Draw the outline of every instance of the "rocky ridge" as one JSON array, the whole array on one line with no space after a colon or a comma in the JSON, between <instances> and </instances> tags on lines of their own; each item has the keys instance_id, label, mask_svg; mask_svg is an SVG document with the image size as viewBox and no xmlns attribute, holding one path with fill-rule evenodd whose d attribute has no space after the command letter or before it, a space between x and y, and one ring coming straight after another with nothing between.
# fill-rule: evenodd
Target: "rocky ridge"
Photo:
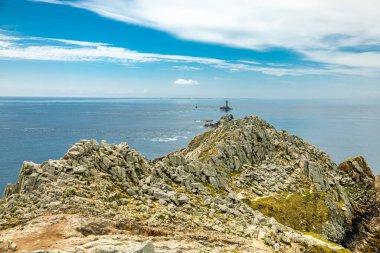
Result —
<instances>
[{"instance_id":1,"label":"rocky ridge","mask_svg":"<svg viewBox=\"0 0 380 253\"><path fill-rule=\"evenodd\" d=\"M133 233L154 238L179 236L198 242L209 240L209 248L201 245L196 249L210 251L217 248L222 251L224 246L215 246L213 242L231 242L235 251L250 252L245 240L256 241L263 252L270 252L268 247L276 240L281 241L284 252L350 252L378 252L380 247L379 224L379 199L375 177L362 157L351 158L337 166L327 155L301 139L282 130L278 132L269 124L256 116L235 120L227 115L211 130L191 140L188 147L154 160L149 160L124 143L114 145L92 140L83 140L73 145L60 160L50 160L41 164L24 161L17 183L8 185L0 205L0 238L10 239L9 234L12 229L24 227L44 215L75 215L87 221L73 226L78 233L73 236L88 236ZM114 252L124 252L113 247ZM182 249L183 253L191 250ZM222 236L218 239L208 239Z\"/></svg>"}]
</instances>

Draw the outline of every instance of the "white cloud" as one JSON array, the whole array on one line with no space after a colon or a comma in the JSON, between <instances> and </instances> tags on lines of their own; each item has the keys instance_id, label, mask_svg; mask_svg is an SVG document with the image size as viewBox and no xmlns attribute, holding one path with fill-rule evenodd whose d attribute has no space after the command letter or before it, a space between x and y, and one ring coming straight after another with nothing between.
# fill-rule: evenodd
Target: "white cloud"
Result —
<instances>
[{"instance_id":1,"label":"white cloud","mask_svg":"<svg viewBox=\"0 0 380 253\"><path fill-rule=\"evenodd\" d=\"M260 50L276 47L282 47L303 54L309 60L317 62L347 66L331 57L321 57L321 55L333 53L342 54L342 47L380 46L380 17L379 13L380 1L374 0L359 1L355 0L310 0L306 1L288 0L258 0L254 1L246 0L239 0L235 1L225 0L190 1L184 0L162 0L158 1L144 0L112 0L108 1L98 0L39 0L45 2L64 4L93 11L102 16L124 22L136 24L164 31L183 39L220 44L237 47ZM377 67L378 63L373 60L372 50L364 53L351 53L350 67L363 67L362 60L366 63L366 67ZM354 54L360 55L355 58Z\"/></svg>"},{"instance_id":2,"label":"white cloud","mask_svg":"<svg viewBox=\"0 0 380 253\"><path fill-rule=\"evenodd\" d=\"M54 39L52 38L48 40L54 41L61 42L65 44L74 45L84 46L93 47L97 47L110 45L106 43L93 42L83 41L70 40L64 39Z\"/></svg>"},{"instance_id":3,"label":"white cloud","mask_svg":"<svg viewBox=\"0 0 380 253\"><path fill-rule=\"evenodd\" d=\"M378 68L380 72L380 52L359 52L353 53L355 52L329 51L309 51L305 53L306 57L320 62L352 67L374 68Z\"/></svg>"},{"instance_id":4,"label":"white cloud","mask_svg":"<svg viewBox=\"0 0 380 253\"><path fill-rule=\"evenodd\" d=\"M4 33L7 31L0 29L0 40L4 40L9 41L19 40L19 38L17 37L7 35L3 34L2 35L2 31Z\"/></svg>"},{"instance_id":5,"label":"white cloud","mask_svg":"<svg viewBox=\"0 0 380 253\"><path fill-rule=\"evenodd\" d=\"M12 45L13 43L6 41L1 41L0 39L0 47L8 47Z\"/></svg>"},{"instance_id":6,"label":"white cloud","mask_svg":"<svg viewBox=\"0 0 380 253\"><path fill-rule=\"evenodd\" d=\"M178 79L174 81L175 86L176 85L185 86L189 86L198 85L199 83L198 81L190 79L186 79L178 78Z\"/></svg>"},{"instance_id":7,"label":"white cloud","mask_svg":"<svg viewBox=\"0 0 380 253\"><path fill-rule=\"evenodd\" d=\"M29 1L36 2L41 2L53 4L60 4L64 5L62 4L68 4L64 2L59 0L31 0Z\"/></svg>"},{"instance_id":8,"label":"white cloud","mask_svg":"<svg viewBox=\"0 0 380 253\"><path fill-rule=\"evenodd\" d=\"M185 70L196 70L200 68L185 64L205 65L213 68L226 70L230 72L249 71L262 73L268 75L280 76L289 75L293 76L308 75L342 74L361 75L370 75L379 74L378 54L372 54L372 61L365 61L368 56L363 57L364 59L352 59L358 55L353 54L349 62L353 62L358 60L362 61L360 67L352 67L355 65L343 64L346 58L342 57L337 57L337 63L345 66L330 65L315 67L291 67L284 65L279 65L268 63L260 63L255 61L239 60L233 61L213 58L163 54L147 53L139 52L120 47L110 46L105 43L81 41L58 39L35 37L19 37L4 35L0 32L0 59L13 59L32 60L55 61L102 61L113 62L125 65L129 67L137 67L137 63L165 62L183 65L174 65L175 68ZM322 62L328 59L328 55L314 53L316 54L309 57L314 58L318 58ZM373 65L378 66L375 68L367 68ZM29 43L23 43L25 39Z\"/></svg>"},{"instance_id":9,"label":"white cloud","mask_svg":"<svg viewBox=\"0 0 380 253\"><path fill-rule=\"evenodd\" d=\"M201 70L201 68L192 66L184 65L180 65L178 66L174 66L172 67L178 70L185 71L192 71Z\"/></svg>"},{"instance_id":10,"label":"white cloud","mask_svg":"<svg viewBox=\"0 0 380 253\"><path fill-rule=\"evenodd\" d=\"M3 58L15 59L38 60L63 61L100 61L98 60L125 62L131 61L136 62L146 62L159 61L151 54L146 54L128 50L123 48L113 47L95 47L97 48L90 47L68 48L57 46L29 46L27 47L12 47L0 48L0 57Z\"/></svg>"},{"instance_id":11,"label":"white cloud","mask_svg":"<svg viewBox=\"0 0 380 253\"><path fill-rule=\"evenodd\" d=\"M248 60L239 60L239 62L248 64L253 65L260 65L261 63L256 61Z\"/></svg>"}]
</instances>

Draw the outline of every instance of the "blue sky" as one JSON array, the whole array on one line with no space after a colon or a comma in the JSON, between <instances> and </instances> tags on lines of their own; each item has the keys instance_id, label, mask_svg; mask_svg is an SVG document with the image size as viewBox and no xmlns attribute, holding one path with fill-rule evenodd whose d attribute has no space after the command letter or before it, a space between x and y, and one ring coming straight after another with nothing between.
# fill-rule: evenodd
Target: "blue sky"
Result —
<instances>
[{"instance_id":1,"label":"blue sky","mask_svg":"<svg viewBox=\"0 0 380 253\"><path fill-rule=\"evenodd\" d=\"M143 0L35 0L31 1L13 0L0 0L0 96L38 96L131 97L241 97L264 98L342 98L375 99L380 98L380 19L377 11L380 7L380 3L376 0L361 2L350 0L315 0L305 1L285 0L280 2L273 0L239 1L217 0L200 1L166 0L155 1Z\"/></svg>"}]
</instances>

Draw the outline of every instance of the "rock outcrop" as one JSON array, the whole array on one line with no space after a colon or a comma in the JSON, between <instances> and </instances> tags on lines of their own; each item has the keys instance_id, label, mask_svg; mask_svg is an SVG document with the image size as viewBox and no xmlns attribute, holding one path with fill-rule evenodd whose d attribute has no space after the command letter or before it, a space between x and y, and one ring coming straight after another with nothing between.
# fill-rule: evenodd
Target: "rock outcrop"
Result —
<instances>
[{"instance_id":1,"label":"rock outcrop","mask_svg":"<svg viewBox=\"0 0 380 253\"><path fill-rule=\"evenodd\" d=\"M41 164L24 162L17 183L8 185L0 206L0 229L8 232L15 227L24 225L44 215L76 214L91 220L87 225L75 227L80 236L105 235L137 230L151 236L167 236L180 234L191 239L190 231L207 235L215 233L242 239L256 240L263 243L262 250L279 240L285 252L349 252L348 248L355 252L379 252L379 194L376 190L378 182L362 157L349 159L338 166L327 155L301 139L284 131L277 131L267 123L256 116L235 120L230 117L221 120L214 129L194 138L188 147L154 160L148 160L125 143L114 145L92 140L83 140L73 145L60 160L50 160ZM239 244L234 250L242 250L243 246Z\"/></svg>"}]
</instances>

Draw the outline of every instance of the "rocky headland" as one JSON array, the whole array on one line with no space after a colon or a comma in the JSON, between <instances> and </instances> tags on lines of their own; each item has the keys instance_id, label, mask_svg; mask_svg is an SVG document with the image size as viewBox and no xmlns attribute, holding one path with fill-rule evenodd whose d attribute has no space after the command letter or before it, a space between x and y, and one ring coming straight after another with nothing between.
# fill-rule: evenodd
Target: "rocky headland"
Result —
<instances>
[{"instance_id":1,"label":"rocky headland","mask_svg":"<svg viewBox=\"0 0 380 253\"><path fill-rule=\"evenodd\" d=\"M203 134L194 138L187 147L154 160L149 160L124 143L116 145L90 140L82 140L72 146L60 160L50 160L40 164L24 161L17 183L8 185L0 202L0 250L12 252L217 252L272 252L272 246L275 240L280 241L282 252L380 252L380 176L375 177L363 157L350 158L338 165L331 160L328 155L301 139L282 130L278 131L256 115L236 120L227 116Z\"/></svg>"}]
</instances>

